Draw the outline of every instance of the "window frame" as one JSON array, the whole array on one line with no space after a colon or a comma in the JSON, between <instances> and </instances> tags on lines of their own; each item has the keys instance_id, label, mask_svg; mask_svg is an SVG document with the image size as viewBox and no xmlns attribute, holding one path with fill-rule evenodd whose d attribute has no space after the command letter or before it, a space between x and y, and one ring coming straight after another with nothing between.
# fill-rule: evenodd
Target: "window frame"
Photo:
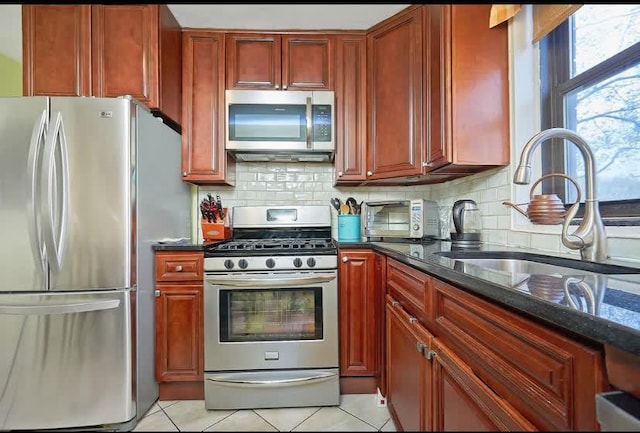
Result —
<instances>
[{"instance_id":1,"label":"window frame","mask_svg":"<svg viewBox=\"0 0 640 433\"><path fill-rule=\"evenodd\" d=\"M542 129L565 126L564 96L569 93L605 80L635 64L640 63L640 42L633 45L571 78L572 36L572 16L539 41L540 65L540 97L541 104L540 121ZM640 199L604 201L597 197L600 205L600 211L605 225L618 226L635 225L640 226ZM564 140L552 139L548 146L541 148L542 174L565 172L565 159ZM547 194L555 193L566 203L573 198L564 179L554 177L542 181L542 193ZM584 202L580 204L576 222L583 216ZM578 152L573 146L569 146L568 151Z\"/></svg>"}]
</instances>

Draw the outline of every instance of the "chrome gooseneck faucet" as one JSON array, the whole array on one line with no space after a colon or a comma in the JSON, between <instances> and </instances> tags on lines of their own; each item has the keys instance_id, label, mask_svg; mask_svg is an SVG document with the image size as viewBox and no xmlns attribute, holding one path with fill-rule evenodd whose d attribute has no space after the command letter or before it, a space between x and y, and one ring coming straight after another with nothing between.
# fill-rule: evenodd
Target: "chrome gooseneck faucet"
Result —
<instances>
[{"instance_id":1,"label":"chrome gooseneck faucet","mask_svg":"<svg viewBox=\"0 0 640 433\"><path fill-rule=\"evenodd\" d=\"M568 228L577 211L577 206L572 207L565 217L562 230L562 242L567 248L580 250L582 260L601 262L607 260L607 240L599 210L599 205L596 199L595 168L595 163L592 151L586 141L574 132L564 128L552 128L540 132L533 136L525 145L522 152L519 164L514 174L514 184L529 184L531 175L531 168L530 161L532 153L542 142L554 138L567 139L576 145L584 159L585 165L585 181L586 192L584 214L582 221L578 227L572 234L568 234Z\"/></svg>"}]
</instances>

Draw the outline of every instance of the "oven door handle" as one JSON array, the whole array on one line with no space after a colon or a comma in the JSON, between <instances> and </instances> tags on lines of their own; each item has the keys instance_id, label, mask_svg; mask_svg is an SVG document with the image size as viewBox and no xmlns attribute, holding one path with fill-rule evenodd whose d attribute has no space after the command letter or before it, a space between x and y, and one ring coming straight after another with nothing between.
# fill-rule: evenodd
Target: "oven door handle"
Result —
<instances>
[{"instance_id":1,"label":"oven door handle","mask_svg":"<svg viewBox=\"0 0 640 433\"><path fill-rule=\"evenodd\" d=\"M208 377L207 380L214 382L221 382L233 386L249 386L258 385L275 387L299 383L300 384L307 384L313 382L319 382L336 379L336 373L326 372L320 372L312 375L308 375L290 378L276 378L254 379L242 378L242 374L237 378L233 378L231 374L227 377Z\"/></svg>"},{"instance_id":2,"label":"oven door handle","mask_svg":"<svg viewBox=\"0 0 640 433\"><path fill-rule=\"evenodd\" d=\"M292 286L308 285L328 282L336 279L336 273L331 273L329 274L317 274L307 277L283 278L279 276L276 278L271 279L265 278L235 278L227 276L222 276L217 278L213 277L206 277L206 281L210 284L215 285L234 287L249 287L272 288L274 287L281 288Z\"/></svg>"}]
</instances>

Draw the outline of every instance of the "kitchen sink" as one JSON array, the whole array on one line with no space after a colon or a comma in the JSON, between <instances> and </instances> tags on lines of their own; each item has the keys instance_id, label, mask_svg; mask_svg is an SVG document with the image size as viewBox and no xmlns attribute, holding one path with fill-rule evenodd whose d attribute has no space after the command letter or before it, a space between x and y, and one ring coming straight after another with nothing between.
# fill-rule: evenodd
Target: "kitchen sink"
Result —
<instances>
[{"instance_id":1,"label":"kitchen sink","mask_svg":"<svg viewBox=\"0 0 640 433\"><path fill-rule=\"evenodd\" d=\"M612 274L640 274L640 269L612 264L598 263L525 252L497 251L460 251L439 252L435 254L466 263L482 267L501 271L531 275L536 274L550 275L559 274L564 276L590 273L611 275Z\"/></svg>"}]
</instances>

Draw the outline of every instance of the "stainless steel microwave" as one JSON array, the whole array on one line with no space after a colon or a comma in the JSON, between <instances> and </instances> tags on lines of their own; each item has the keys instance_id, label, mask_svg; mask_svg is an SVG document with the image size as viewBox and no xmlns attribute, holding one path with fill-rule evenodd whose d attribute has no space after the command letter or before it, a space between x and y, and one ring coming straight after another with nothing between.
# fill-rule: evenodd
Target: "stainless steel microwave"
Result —
<instances>
[{"instance_id":1,"label":"stainless steel microwave","mask_svg":"<svg viewBox=\"0 0 640 433\"><path fill-rule=\"evenodd\" d=\"M225 95L226 100L225 147L237 159L245 161L332 161L335 151L335 96L333 91L234 90L226 90Z\"/></svg>"},{"instance_id":2,"label":"stainless steel microwave","mask_svg":"<svg viewBox=\"0 0 640 433\"><path fill-rule=\"evenodd\" d=\"M394 238L405 239L438 238L440 234L440 222L437 202L423 199L412 199L410 200L386 201L365 202L364 211L364 235L368 238Z\"/></svg>"}]
</instances>

